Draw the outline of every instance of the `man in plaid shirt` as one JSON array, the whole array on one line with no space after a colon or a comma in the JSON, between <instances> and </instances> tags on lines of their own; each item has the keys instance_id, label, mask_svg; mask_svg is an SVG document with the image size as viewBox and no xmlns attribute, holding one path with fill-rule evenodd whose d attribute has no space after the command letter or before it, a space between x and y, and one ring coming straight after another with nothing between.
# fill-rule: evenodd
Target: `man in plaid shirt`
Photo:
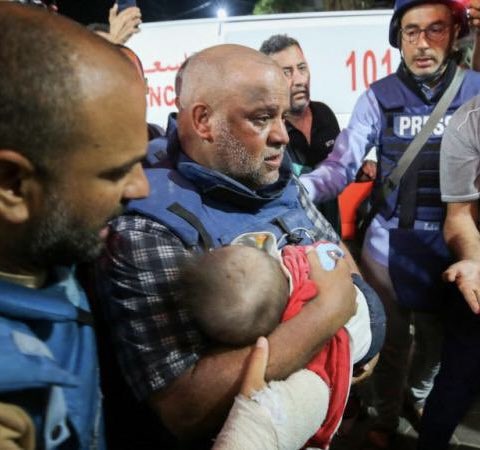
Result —
<instances>
[{"instance_id":1,"label":"man in plaid shirt","mask_svg":"<svg viewBox=\"0 0 480 450\"><path fill-rule=\"evenodd\" d=\"M96 298L100 299L104 317L122 374L135 398L130 404L149 407L158 414L163 426L182 441L197 438L193 448L202 448L199 438L213 436L223 422L239 388L242 373L250 348L214 348L202 335L178 297L178 268L192 253L227 244L242 232L268 230L274 232L283 243L308 243L322 238L338 243L339 238L328 223L308 200L290 170L290 162L283 152L288 139L283 118L289 107L289 88L281 69L268 57L254 50L236 45L219 45L193 55L181 69L181 92L177 100L179 111L176 132L170 133L168 148L157 167L147 171L152 187L151 196L143 202L134 202L127 213L112 222L107 250L96 266L95 275ZM268 337L271 351L266 376L267 380L284 378L303 367L321 347L355 312L355 294L350 274L356 267L347 249L340 243L348 258L337 261L336 269L328 273L321 268L313 251L309 256L313 278L319 288L319 295L291 320L278 326ZM144 425L147 419L118 399L119 391L114 396L117 403L108 414L115 412L127 418L123 425L115 424L116 441L113 448L174 448L174 441L165 441L159 423L150 422L149 430L133 430L135 418Z\"/></svg>"}]
</instances>

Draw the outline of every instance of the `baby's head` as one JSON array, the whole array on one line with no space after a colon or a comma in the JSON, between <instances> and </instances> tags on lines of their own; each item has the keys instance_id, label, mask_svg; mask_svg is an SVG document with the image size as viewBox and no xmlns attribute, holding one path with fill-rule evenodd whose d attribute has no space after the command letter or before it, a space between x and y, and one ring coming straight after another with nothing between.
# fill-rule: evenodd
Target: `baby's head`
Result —
<instances>
[{"instance_id":1,"label":"baby's head","mask_svg":"<svg viewBox=\"0 0 480 450\"><path fill-rule=\"evenodd\" d=\"M190 260L180 269L180 285L182 296L189 306L195 319L204 333L217 342L229 345L250 345L260 336L269 334L279 323L289 295L288 280L278 261L264 251L251 247L239 245L233 245L220 248Z\"/></svg>"}]
</instances>

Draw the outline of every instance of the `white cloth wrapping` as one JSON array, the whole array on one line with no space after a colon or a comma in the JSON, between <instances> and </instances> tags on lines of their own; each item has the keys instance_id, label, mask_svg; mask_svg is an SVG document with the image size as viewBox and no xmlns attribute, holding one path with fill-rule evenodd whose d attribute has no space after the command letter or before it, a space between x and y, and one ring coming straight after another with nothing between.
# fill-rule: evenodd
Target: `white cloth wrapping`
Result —
<instances>
[{"instance_id":1,"label":"white cloth wrapping","mask_svg":"<svg viewBox=\"0 0 480 450\"><path fill-rule=\"evenodd\" d=\"M344 326L349 334L350 340L350 350L352 363L354 364L362 359L367 353L370 348L372 341L372 337L369 310L368 305L364 295L357 286L355 286L356 294L357 311Z\"/></svg>"},{"instance_id":2,"label":"white cloth wrapping","mask_svg":"<svg viewBox=\"0 0 480 450\"><path fill-rule=\"evenodd\" d=\"M241 395L237 396L227 419L213 446L212 450L295 450L300 449L322 424L327 412L329 401L329 388L320 377L309 370L303 369L293 374L284 381L271 381L267 387L253 395L251 399Z\"/></svg>"}]
</instances>

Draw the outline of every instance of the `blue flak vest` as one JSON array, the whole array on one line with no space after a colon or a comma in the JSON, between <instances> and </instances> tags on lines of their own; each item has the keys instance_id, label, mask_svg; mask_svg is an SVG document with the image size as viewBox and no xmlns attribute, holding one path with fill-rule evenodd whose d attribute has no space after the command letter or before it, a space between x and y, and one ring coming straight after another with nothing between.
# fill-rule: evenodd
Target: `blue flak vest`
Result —
<instances>
[{"instance_id":1,"label":"blue flak vest","mask_svg":"<svg viewBox=\"0 0 480 450\"><path fill-rule=\"evenodd\" d=\"M431 136L402 178L399 189L386 200L388 204L381 212L386 219L395 216L399 218L401 228L414 228L416 220L440 224L444 221L445 211L440 198L439 175L439 157L441 138L453 112L462 104L480 92L480 73L468 70L461 86L446 113L434 129ZM433 103L428 103L408 87L395 73L372 84L371 87L379 103L382 115L382 127L378 152L379 160L377 179L373 191L373 200L379 195L379 188L385 178L389 176L407 147L428 119L438 100ZM448 69L452 76L456 65L450 64Z\"/></svg>"},{"instance_id":2,"label":"blue flak vest","mask_svg":"<svg viewBox=\"0 0 480 450\"><path fill-rule=\"evenodd\" d=\"M86 296L70 271L62 280L43 289L33 289L0 280L0 401L15 404L23 408L33 419L36 429L37 449L88 450L105 449L103 424L96 345Z\"/></svg>"},{"instance_id":3,"label":"blue flak vest","mask_svg":"<svg viewBox=\"0 0 480 450\"><path fill-rule=\"evenodd\" d=\"M164 153L166 152L169 139L175 139L177 118L177 113L170 113L168 117L167 124L167 128L165 132L165 135L159 136L153 139L149 140L147 150L147 154L142 163L142 164L145 169L157 166L159 162L163 157Z\"/></svg>"},{"instance_id":4,"label":"blue flak vest","mask_svg":"<svg viewBox=\"0 0 480 450\"><path fill-rule=\"evenodd\" d=\"M152 190L148 198L130 202L127 213L144 215L166 226L183 241L186 247L195 251L200 251L227 245L236 237L245 232L258 231L269 231L275 234L281 245L288 243L310 243L318 238L317 231L298 200L299 187L292 177L289 158L286 154L280 170L280 177L277 182L255 191L218 172L199 165L187 157L180 149L176 132L169 135L168 149L162 154L157 153L158 163L145 170Z\"/></svg>"}]
</instances>

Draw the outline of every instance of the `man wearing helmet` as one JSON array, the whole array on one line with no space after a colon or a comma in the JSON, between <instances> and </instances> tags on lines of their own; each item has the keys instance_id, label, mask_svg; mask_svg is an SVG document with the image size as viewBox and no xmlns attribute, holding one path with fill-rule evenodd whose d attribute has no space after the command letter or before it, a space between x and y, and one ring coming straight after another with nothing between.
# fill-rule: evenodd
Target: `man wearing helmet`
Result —
<instances>
[{"instance_id":1,"label":"man wearing helmet","mask_svg":"<svg viewBox=\"0 0 480 450\"><path fill-rule=\"evenodd\" d=\"M392 193L384 201L374 200L382 196L382 188L403 154L425 123L446 90L456 77L457 65L454 41L468 33L466 9L454 0L397 0L390 25L389 43L400 50L402 59L397 72L374 83L358 100L347 128L340 133L332 152L318 169L301 178L314 201L325 201L338 195L355 177L367 152L376 146L378 155L378 173L373 192L373 205L377 212L367 229L362 252L362 262L365 278L381 297L387 313L387 338L373 379L374 401L378 414L368 437L376 448L388 448L397 427L405 398L405 405L418 416L431 387L438 367L441 332L438 316L432 310L432 303L440 304L446 291L442 286L441 273L448 266L449 256L441 232L445 214L440 199L438 175L440 139L452 113L463 103L480 92L480 74L468 70L447 110L440 118L429 138ZM414 325L415 337L410 331Z\"/></svg>"}]
</instances>

